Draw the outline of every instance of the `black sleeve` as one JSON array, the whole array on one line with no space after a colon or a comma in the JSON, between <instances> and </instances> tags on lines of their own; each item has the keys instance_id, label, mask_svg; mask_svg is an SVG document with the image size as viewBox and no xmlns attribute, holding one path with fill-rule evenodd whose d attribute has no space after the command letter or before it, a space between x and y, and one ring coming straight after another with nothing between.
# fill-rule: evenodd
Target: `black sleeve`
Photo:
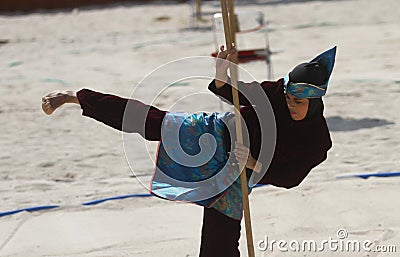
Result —
<instances>
[{"instance_id":1,"label":"black sleeve","mask_svg":"<svg viewBox=\"0 0 400 257\"><path fill-rule=\"evenodd\" d=\"M253 81L255 82L248 83L240 81L238 81L239 97L239 104L243 106L251 106L250 102L248 100L241 92L242 92L247 95L247 94L251 94L255 91L255 87L260 87L260 83ZM208 89L216 95L227 101L228 103L233 104L232 89L230 78L227 83L219 89L217 89L215 84L215 80L212 81L209 85Z\"/></svg>"}]
</instances>

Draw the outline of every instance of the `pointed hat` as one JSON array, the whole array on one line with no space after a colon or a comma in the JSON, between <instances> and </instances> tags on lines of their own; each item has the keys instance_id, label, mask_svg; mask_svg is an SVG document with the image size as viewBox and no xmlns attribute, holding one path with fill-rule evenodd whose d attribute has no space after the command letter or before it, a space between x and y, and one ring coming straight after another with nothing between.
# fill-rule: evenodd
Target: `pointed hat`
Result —
<instances>
[{"instance_id":1,"label":"pointed hat","mask_svg":"<svg viewBox=\"0 0 400 257\"><path fill-rule=\"evenodd\" d=\"M300 64L293 69L284 79L284 85L285 93L288 93L298 98L318 98L326 94L327 89L329 80L334 66L336 53L336 46L322 53L313 59L309 62Z\"/></svg>"}]
</instances>

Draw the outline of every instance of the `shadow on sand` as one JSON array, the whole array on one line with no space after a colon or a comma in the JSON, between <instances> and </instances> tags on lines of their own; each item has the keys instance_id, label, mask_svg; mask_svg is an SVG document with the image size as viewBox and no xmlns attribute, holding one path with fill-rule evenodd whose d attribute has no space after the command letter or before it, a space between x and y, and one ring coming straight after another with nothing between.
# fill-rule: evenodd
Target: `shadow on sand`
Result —
<instances>
[{"instance_id":1,"label":"shadow on sand","mask_svg":"<svg viewBox=\"0 0 400 257\"><path fill-rule=\"evenodd\" d=\"M338 116L332 116L334 117L330 117L326 118L327 123L330 130L330 131L334 132L341 131L353 131L355 130L371 128L380 126L391 125L395 124L395 123L382 119L375 119L367 118L359 119L345 118Z\"/></svg>"}]
</instances>

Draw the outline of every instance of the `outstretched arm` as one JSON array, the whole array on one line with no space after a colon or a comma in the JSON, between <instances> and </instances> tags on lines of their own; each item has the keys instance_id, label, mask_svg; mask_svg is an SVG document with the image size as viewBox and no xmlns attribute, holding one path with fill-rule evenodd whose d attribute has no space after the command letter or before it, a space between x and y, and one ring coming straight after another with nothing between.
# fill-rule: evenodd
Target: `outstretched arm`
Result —
<instances>
[{"instance_id":1,"label":"outstretched arm","mask_svg":"<svg viewBox=\"0 0 400 257\"><path fill-rule=\"evenodd\" d=\"M65 90L67 91L59 91L50 93L43 97L42 98L42 108L44 112L48 115L50 115L58 108L64 104L67 103L79 104L79 101L74 91Z\"/></svg>"},{"instance_id":2,"label":"outstretched arm","mask_svg":"<svg viewBox=\"0 0 400 257\"><path fill-rule=\"evenodd\" d=\"M167 111L160 110L153 106L147 105L137 100L124 98L114 95L102 93L87 89L83 89L75 93L71 91L61 91L48 94L42 98L42 108L45 113L49 115L53 113L57 108L66 103L70 103L79 104L82 109L82 115L92 118L109 126L118 130L131 133L140 133L146 140L159 141L161 138L161 124ZM123 123L125 111L130 118Z\"/></svg>"}]
</instances>

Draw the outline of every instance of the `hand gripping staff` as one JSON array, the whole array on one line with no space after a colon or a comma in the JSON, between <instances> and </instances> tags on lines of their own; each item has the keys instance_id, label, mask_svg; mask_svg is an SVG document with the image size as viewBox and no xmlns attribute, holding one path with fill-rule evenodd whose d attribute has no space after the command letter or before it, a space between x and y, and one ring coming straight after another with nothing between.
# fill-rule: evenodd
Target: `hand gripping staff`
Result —
<instances>
[{"instance_id":1,"label":"hand gripping staff","mask_svg":"<svg viewBox=\"0 0 400 257\"><path fill-rule=\"evenodd\" d=\"M252 230L249 204L246 171L245 165L242 164L238 167L243 167L240 174L242 197L244 212L246 234L247 248L249 257L254 257L255 255L254 251ZM233 44L235 44L235 32L236 25L233 0L221 0L221 7L223 19L225 38L227 50L229 51ZM238 143L243 143L242 126L240 116L239 97L237 88L238 80L238 71L237 67L238 59L237 52L233 59L233 63L230 64L230 70L232 89L232 93L235 112L236 136Z\"/></svg>"}]
</instances>

